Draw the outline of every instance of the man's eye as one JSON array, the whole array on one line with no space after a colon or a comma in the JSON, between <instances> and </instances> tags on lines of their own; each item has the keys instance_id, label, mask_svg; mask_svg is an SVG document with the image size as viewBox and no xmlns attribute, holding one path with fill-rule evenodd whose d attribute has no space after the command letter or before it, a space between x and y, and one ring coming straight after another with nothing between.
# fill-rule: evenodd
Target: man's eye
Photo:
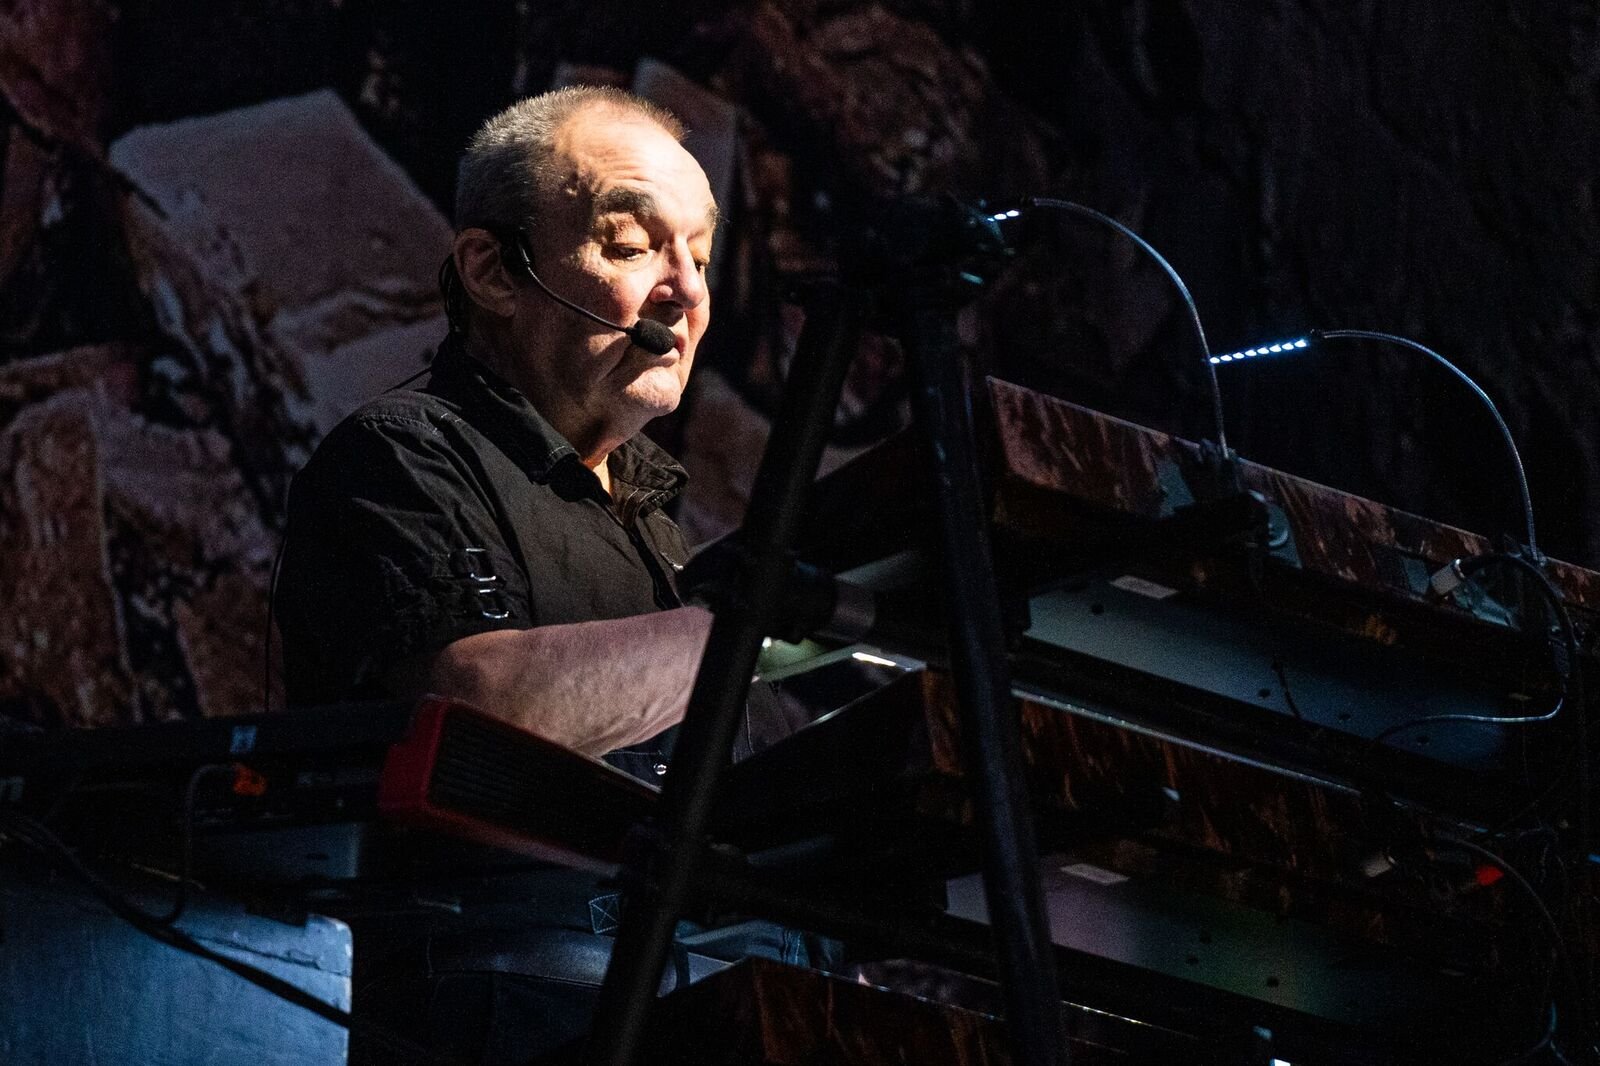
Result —
<instances>
[{"instance_id":1,"label":"man's eye","mask_svg":"<svg viewBox=\"0 0 1600 1066\"><path fill-rule=\"evenodd\" d=\"M637 259L648 254L648 249L637 246L615 246L613 254L617 259L628 260Z\"/></svg>"}]
</instances>

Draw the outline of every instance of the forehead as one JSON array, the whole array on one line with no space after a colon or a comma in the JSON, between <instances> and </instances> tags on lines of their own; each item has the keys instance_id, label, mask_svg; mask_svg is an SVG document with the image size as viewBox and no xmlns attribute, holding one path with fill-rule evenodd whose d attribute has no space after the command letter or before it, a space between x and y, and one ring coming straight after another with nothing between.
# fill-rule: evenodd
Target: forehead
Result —
<instances>
[{"instance_id":1,"label":"forehead","mask_svg":"<svg viewBox=\"0 0 1600 1066\"><path fill-rule=\"evenodd\" d=\"M556 135L556 157L561 170L560 197L577 209L583 219L598 212L656 213L672 224L690 229L714 223L716 208L707 177L693 156L665 131L646 119L592 108L571 118Z\"/></svg>"}]
</instances>

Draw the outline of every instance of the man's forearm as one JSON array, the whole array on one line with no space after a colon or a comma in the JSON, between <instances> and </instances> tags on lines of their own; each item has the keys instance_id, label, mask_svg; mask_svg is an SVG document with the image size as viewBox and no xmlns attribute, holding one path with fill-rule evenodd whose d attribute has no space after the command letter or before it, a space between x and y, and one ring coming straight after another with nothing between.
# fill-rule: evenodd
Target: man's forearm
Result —
<instances>
[{"instance_id":1,"label":"man's forearm","mask_svg":"<svg viewBox=\"0 0 1600 1066\"><path fill-rule=\"evenodd\" d=\"M496 631L463 638L445 647L425 666L398 669L391 676L391 685L406 696L431 692L466 701L574 750L595 756L645 740L681 720L710 629L711 613L695 606L614 620Z\"/></svg>"}]
</instances>

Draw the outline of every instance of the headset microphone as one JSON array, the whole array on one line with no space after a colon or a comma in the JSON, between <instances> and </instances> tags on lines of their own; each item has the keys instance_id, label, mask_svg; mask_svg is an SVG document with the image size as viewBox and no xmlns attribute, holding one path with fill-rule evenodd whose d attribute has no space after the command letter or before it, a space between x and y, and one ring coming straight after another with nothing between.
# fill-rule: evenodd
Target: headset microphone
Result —
<instances>
[{"instance_id":1,"label":"headset microphone","mask_svg":"<svg viewBox=\"0 0 1600 1066\"><path fill-rule=\"evenodd\" d=\"M492 231L501 244L504 262L513 272L524 274L548 296L563 306L601 325L625 334L640 349L654 355L664 355L675 348L676 339L670 328L657 320L641 319L629 328L606 319L561 296L549 288L535 273L528 248L521 230L509 233ZM520 263L513 261L507 253L510 246L515 246Z\"/></svg>"}]
</instances>

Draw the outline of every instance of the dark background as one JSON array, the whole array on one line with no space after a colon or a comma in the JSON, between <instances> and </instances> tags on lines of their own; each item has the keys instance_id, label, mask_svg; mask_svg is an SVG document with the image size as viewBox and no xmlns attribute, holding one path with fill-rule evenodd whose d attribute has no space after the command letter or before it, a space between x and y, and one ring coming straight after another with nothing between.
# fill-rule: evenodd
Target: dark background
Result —
<instances>
[{"instance_id":1,"label":"dark background","mask_svg":"<svg viewBox=\"0 0 1600 1066\"><path fill-rule=\"evenodd\" d=\"M1090 0L1035 9L1018 2L515 3L474 0L443 5L357 0L55 3L7 0L0 7L0 519L7 555L0 599L0 714L48 725L241 712L261 706L265 590L286 481L319 432L299 413L313 385L251 320L259 305L230 305L226 353L198 326L206 285L184 291L185 315L166 314L135 224L149 195L108 162L110 146L128 132L332 87L378 146L447 214L456 153L477 123L517 96L542 90L563 63L626 84L641 57L658 59L741 108L742 192L722 240L737 248L702 359L758 431L774 394L783 279L827 263L848 204L867 197L948 191L1000 201L1034 192L1073 198L1120 218L1164 252L1191 285L1215 351L1320 327L1381 329L1413 337L1455 361L1500 404L1526 461L1545 552L1600 567L1600 315L1594 163L1600 152L1600 10L1593 3L1345 0ZM1508 461L1488 419L1461 386L1424 359L1396 348L1341 341L1295 361L1222 369L1230 442L1249 458L1465 527L1521 533ZM1010 378L1191 438L1212 434L1198 350L1164 277L1124 242L1077 220L1036 225L1019 258L969 316L970 340L987 366ZM741 462L707 454L706 439L748 450L749 435L696 433L695 418L725 417L698 382L680 417L658 430L707 485L705 529L734 518ZM893 345L868 344L854 383L864 402L840 436L857 444L894 425ZM160 486L129 458L131 441L163 459ZM210 502L184 512L189 456ZM249 160L247 181L283 180L273 158Z\"/></svg>"}]
</instances>

